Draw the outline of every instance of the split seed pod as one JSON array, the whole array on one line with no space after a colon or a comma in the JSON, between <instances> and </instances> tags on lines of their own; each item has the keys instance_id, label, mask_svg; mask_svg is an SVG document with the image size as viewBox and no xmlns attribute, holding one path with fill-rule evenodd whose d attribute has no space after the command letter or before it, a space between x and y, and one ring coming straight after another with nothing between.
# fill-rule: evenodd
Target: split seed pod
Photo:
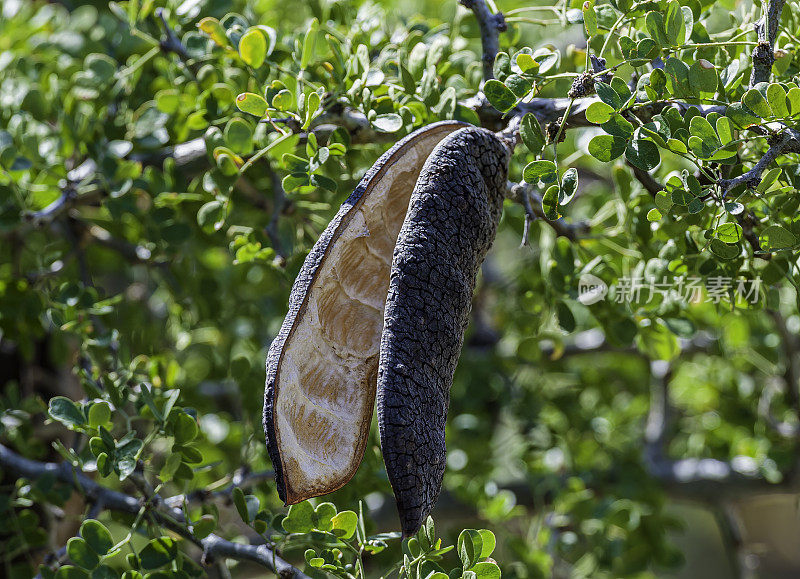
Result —
<instances>
[{"instance_id":1,"label":"split seed pod","mask_svg":"<svg viewBox=\"0 0 800 579\"><path fill-rule=\"evenodd\" d=\"M420 129L399 142L376 162L335 216L309 254L291 290L288 314L268 353L264 425L280 496L288 505L334 491L351 479L363 457L377 391L382 450L406 534L414 533L432 508L441 486L445 460L444 431L450 388L468 317L476 273L494 237L501 210L509 152L493 133L456 122L442 122Z\"/></svg>"}]
</instances>

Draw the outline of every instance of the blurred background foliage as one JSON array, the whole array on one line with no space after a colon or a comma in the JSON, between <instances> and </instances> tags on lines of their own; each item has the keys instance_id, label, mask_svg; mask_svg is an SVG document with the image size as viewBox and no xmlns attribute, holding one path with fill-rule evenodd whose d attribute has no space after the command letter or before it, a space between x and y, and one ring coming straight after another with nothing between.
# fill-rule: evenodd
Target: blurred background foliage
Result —
<instances>
[{"instance_id":1,"label":"blurred background foliage","mask_svg":"<svg viewBox=\"0 0 800 579\"><path fill-rule=\"evenodd\" d=\"M268 539L278 532L285 557L300 565L306 547L327 549L324 538L303 532L285 540L281 506L271 477L261 424L265 353L283 318L292 282L309 248L365 171L390 144L415 128L443 118L484 121L462 103L477 93L482 77L479 25L469 11L453 2L398 2L231 0L136 0L94 3L4 0L0 18L0 442L32 460L70 462L106 486L144 497L155 486L162 497L194 497L186 511L225 538ZM531 223L528 246L520 247L525 211L509 200L500 231L479 282L471 324L454 383L448 425L448 469L435 518L440 536L453 545L463 528L486 526L497 536L496 558L506 577L782 576L800 567L794 486L798 427L798 317L794 247L764 259L746 251L731 261L704 250L702 238L716 214L648 220L655 201L623 162L600 163L586 152L595 129L568 131L558 150L563 163L578 170L581 186L564 219L583 228L577 238L558 237L544 219ZM2 469L0 511L9 522L0 533L4 576L31 576L43 560L54 570L85 515L98 516L118 542L135 526L129 549L105 561L110 577L142 562L148 540L165 534L153 521L140 526L133 516L97 511L53 479L29 481ZM587 54L579 4L514 14L525 2L502 2L509 30L499 37L508 55L525 46L559 55L555 68L537 78L539 97L564 97ZM587 272L612 285L627 276L761 276L763 293L756 304L661 298L581 304L578 279ZM398 525L375 431L356 479L328 498L341 510L363 511L367 534L394 531ZM749 2L688 2L711 32L731 37L750 30L761 8ZM774 221L797 232L796 167L787 167L768 192ZM364 558L367 577L381 575L402 559L400 540L386 536L387 551ZM233 494L209 495L245 479L263 526L238 515ZM199 573L197 549L188 544L153 576ZM242 112L235 105L240 92L267 97L274 125ZM795 74L792 1L785 22L786 79ZM715 63L740 59L747 79L749 45L704 55ZM663 152L657 174L663 177L689 167L683 159ZM516 182L534 155L519 147L510 172ZM243 35L257 25L260 36L247 51L237 50ZM238 562L234 576L259 573L255 566ZM615 74L626 79L637 71L625 64ZM614 44L608 65L625 59ZM732 88L726 99L737 100L744 89ZM224 564L206 572L226 576Z\"/></svg>"}]
</instances>

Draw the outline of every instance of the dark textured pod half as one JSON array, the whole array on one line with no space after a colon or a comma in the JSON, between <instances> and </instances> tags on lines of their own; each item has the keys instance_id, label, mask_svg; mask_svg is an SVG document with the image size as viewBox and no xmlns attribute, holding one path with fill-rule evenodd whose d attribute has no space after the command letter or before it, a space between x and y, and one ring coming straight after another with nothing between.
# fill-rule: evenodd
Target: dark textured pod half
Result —
<instances>
[{"instance_id":1,"label":"dark textured pod half","mask_svg":"<svg viewBox=\"0 0 800 579\"><path fill-rule=\"evenodd\" d=\"M469 316L477 272L494 239L501 214L510 152L492 132L472 127L454 132L437 145L423 167L411 198L409 208L395 247L381 341L378 377L378 415L383 456L396 499L404 536L415 533L431 511L440 491L446 462L445 425L449 401L449 393Z\"/></svg>"},{"instance_id":2,"label":"dark textured pod half","mask_svg":"<svg viewBox=\"0 0 800 579\"><path fill-rule=\"evenodd\" d=\"M279 496L289 505L339 489L353 476L363 456L374 408L380 340L393 251L408 208L409 199L430 151L447 135L466 125L456 122L443 122L424 127L401 140L378 160L347 199L310 252L291 290L288 313L267 357L264 423L268 449L276 474Z\"/></svg>"}]
</instances>

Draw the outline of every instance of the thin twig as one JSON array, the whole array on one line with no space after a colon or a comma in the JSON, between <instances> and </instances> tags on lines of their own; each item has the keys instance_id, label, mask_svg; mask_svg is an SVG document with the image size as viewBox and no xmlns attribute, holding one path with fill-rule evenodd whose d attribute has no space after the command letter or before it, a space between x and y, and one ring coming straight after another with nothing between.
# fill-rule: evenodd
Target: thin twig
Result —
<instances>
[{"instance_id":1,"label":"thin twig","mask_svg":"<svg viewBox=\"0 0 800 579\"><path fill-rule=\"evenodd\" d=\"M506 193L507 198L520 204L524 207L526 216L530 220L540 219L547 223L554 230L558 236L563 236L573 241L577 240L580 236L588 232L590 228L588 222L582 221L573 224L567 223L562 219L552 220L547 218L542 207L542 200L540 196L532 191L532 185L525 183L520 183L508 182ZM523 244L527 242L526 236L523 240Z\"/></svg>"}]
</instances>

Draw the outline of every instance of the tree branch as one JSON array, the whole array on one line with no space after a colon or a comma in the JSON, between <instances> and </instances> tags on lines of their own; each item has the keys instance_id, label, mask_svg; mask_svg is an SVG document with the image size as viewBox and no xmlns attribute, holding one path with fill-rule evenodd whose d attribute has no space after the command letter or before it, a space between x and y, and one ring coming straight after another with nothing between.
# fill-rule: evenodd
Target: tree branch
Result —
<instances>
[{"instance_id":1,"label":"tree branch","mask_svg":"<svg viewBox=\"0 0 800 579\"><path fill-rule=\"evenodd\" d=\"M92 480L67 462L57 463L45 463L25 458L0 443L0 466L22 477L33 479L49 474L64 483L70 485L93 503L101 502L103 508L136 515L144 505L139 499L104 487ZM185 517L179 509L169 507L166 512L146 503L145 507L150 509L150 515L159 523L192 542L203 550L203 561L210 564L216 556L252 561L274 572L282 578L310 579L307 575L279 557L265 545L247 545L230 542L213 533L202 539L196 538L186 525Z\"/></svg>"},{"instance_id":2,"label":"tree branch","mask_svg":"<svg viewBox=\"0 0 800 579\"><path fill-rule=\"evenodd\" d=\"M758 44L753 51L752 57L753 63L750 84L751 88L761 82L769 82L773 64L775 60L774 51L781 15L785 0L768 0L765 12L761 19L753 26L758 36Z\"/></svg>"},{"instance_id":3,"label":"tree branch","mask_svg":"<svg viewBox=\"0 0 800 579\"><path fill-rule=\"evenodd\" d=\"M632 169L634 176L651 195L651 196L655 197L658 192L662 191L665 188L648 172L635 166L628 162L628 166Z\"/></svg>"},{"instance_id":4,"label":"tree branch","mask_svg":"<svg viewBox=\"0 0 800 579\"><path fill-rule=\"evenodd\" d=\"M754 188L758 186L761 181L761 175L772 162L784 152L793 153L800 153L800 131L790 128L786 128L777 139L772 140L768 149L762 158L748 171L738 176L731 179L723 179L718 182L725 195L738 185L745 184L749 187Z\"/></svg>"},{"instance_id":5,"label":"tree branch","mask_svg":"<svg viewBox=\"0 0 800 579\"><path fill-rule=\"evenodd\" d=\"M478 22L481 34L481 40L483 52L482 56L483 72L484 80L488 80L493 78L493 67L496 55L499 51L499 33L507 30L507 26L504 17L502 13L493 14L488 7L485 0L461 0L461 4L472 11Z\"/></svg>"}]
</instances>

